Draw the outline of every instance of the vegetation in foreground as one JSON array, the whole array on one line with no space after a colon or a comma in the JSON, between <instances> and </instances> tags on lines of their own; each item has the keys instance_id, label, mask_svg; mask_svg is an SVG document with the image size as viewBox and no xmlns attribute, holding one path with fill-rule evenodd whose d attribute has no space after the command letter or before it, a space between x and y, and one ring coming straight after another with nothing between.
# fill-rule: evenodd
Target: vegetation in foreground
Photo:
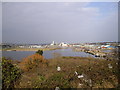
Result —
<instances>
[{"instance_id":1,"label":"vegetation in foreground","mask_svg":"<svg viewBox=\"0 0 120 90\"><path fill-rule=\"evenodd\" d=\"M5 58L2 58L2 87L3 89L8 88L14 88L15 86L16 80L17 82L20 78L21 74L21 70L16 66L12 64L12 61Z\"/></svg>"},{"instance_id":2,"label":"vegetation in foreground","mask_svg":"<svg viewBox=\"0 0 120 90\"><path fill-rule=\"evenodd\" d=\"M45 61L44 57L37 53L36 54L29 56L25 58L20 62L16 61L12 61L11 65L9 68L9 66L3 67L3 70L6 70L5 68L7 67L8 68L7 71L3 73L3 80L9 78L9 77L13 77L16 78L11 80L7 79L10 81L14 81L12 83L14 82L15 83L11 85L11 84L4 83L4 87L21 88L57 88L55 87L64 88L117 88L118 84L118 80L117 78L119 73L118 70L118 64L117 60L113 60L109 61L109 60L95 58L87 57L56 57L52 59L46 60ZM57 71L57 67L59 67L62 69L59 71ZM5 73L10 73L8 72L16 72L13 74L7 74ZM10 68L12 65L13 69L10 69ZM7 59L3 58L3 61ZM18 71L22 70L21 71L21 72Z\"/></svg>"}]
</instances>

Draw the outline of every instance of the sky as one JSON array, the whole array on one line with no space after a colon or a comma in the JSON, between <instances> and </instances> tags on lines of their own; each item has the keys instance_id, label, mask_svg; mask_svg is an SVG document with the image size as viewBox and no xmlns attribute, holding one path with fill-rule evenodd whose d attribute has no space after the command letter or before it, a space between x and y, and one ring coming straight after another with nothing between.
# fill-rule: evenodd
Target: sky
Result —
<instances>
[{"instance_id":1,"label":"sky","mask_svg":"<svg viewBox=\"0 0 120 90\"><path fill-rule=\"evenodd\" d=\"M59 42L75 43L94 42L114 41L118 41L118 3L116 2L65 2L15 2L3 2L2 5L2 42L5 43L39 43L37 44L44 43L50 43L53 41L60 43Z\"/></svg>"},{"instance_id":2,"label":"sky","mask_svg":"<svg viewBox=\"0 0 120 90\"><path fill-rule=\"evenodd\" d=\"M0 1L0 43L2 43L2 3Z\"/></svg>"}]
</instances>

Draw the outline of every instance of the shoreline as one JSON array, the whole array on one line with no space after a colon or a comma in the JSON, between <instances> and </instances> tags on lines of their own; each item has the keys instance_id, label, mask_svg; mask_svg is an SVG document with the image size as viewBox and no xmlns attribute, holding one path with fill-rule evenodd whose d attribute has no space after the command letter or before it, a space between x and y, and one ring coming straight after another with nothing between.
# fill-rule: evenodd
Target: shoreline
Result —
<instances>
[{"instance_id":1,"label":"shoreline","mask_svg":"<svg viewBox=\"0 0 120 90\"><path fill-rule=\"evenodd\" d=\"M1 51L36 51L40 50L47 51L52 50L61 49L63 48L13 48L11 49L5 49L7 50L2 49Z\"/></svg>"}]
</instances>

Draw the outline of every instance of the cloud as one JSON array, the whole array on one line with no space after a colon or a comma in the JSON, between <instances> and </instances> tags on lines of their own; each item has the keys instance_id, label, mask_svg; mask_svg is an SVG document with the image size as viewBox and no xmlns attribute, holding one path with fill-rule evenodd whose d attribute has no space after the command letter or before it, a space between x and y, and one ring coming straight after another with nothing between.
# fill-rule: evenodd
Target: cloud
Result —
<instances>
[{"instance_id":1,"label":"cloud","mask_svg":"<svg viewBox=\"0 0 120 90\"><path fill-rule=\"evenodd\" d=\"M0 0L3 2L119 2L119 0Z\"/></svg>"},{"instance_id":2,"label":"cloud","mask_svg":"<svg viewBox=\"0 0 120 90\"><path fill-rule=\"evenodd\" d=\"M2 3L0 1L0 43L2 43Z\"/></svg>"},{"instance_id":3,"label":"cloud","mask_svg":"<svg viewBox=\"0 0 120 90\"><path fill-rule=\"evenodd\" d=\"M103 8L90 6L89 7L90 3L7 3L3 5L3 41L8 42L16 42L23 43L21 42L28 43L39 43L39 42L43 43L47 43L53 41L53 40L59 42L63 41L68 42L86 42L93 41L91 42L100 41L113 41L118 39L116 39L117 31L117 19L118 18L114 19L116 16L116 12L112 12L105 10L110 14L105 14L99 9ZM100 16L104 14L104 17Z\"/></svg>"},{"instance_id":4,"label":"cloud","mask_svg":"<svg viewBox=\"0 0 120 90\"><path fill-rule=\"evenodd\" d=\"M100 10L98 8L88 7L90 8L86 7L85 8L81 8L82 11L89 12L98 12Z\"/></svg>"}]
</instances>

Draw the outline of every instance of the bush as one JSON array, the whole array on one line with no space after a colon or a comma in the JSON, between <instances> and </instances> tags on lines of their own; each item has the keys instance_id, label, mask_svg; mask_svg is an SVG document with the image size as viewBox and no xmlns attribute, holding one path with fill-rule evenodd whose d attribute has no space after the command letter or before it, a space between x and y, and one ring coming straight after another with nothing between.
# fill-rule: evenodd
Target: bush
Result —
<instances>
[{"instance_id":1,"label":"bush","mask_svg":"<svg viewBox=\"0 0 120 90\"><path fill-rule=\"evenodd\" d=\"M35 53L42 55L43 55L43 50L39 50Z\"/></svg>"},{"instance_id":2,"label":"bush","mask_svg":"<svg viewBox=\"0 0 120 90\"><path fill-rule=\"evenodd\" d=\"M27 57L23 59L23 61L21 63L21 67L24 71L28 71L34 68L35 67L39 66L38 65L46 63L46 60L44 60L44 57L39 54L34 54L32 55Z\"/></svg>"},{"instance_id":3,"label":"bush","mask_svg":"<svg viewBox=\"0 0 120 90\"><path fill-rule=\"evenodd\" d=\"M65 74L61 73L56 73L54 74L45 81L43 83L40 87L41 88L53 88L57 87L64 88L70 88L70 84L67 78L65 78Z\"/></svg>"},{"instance_id":4,"label":"bush","mask_svg":"<svg viewBox=\"0 0 120 90\"><path fill-rule=\"evenodd\" d=\"M21 72L19 68L15 66L10 62L12 61L5 58L2 58L2 86L3 90L5 88L14 88L14 83L20 78L21 74Z\"/></svg>"}]
</instances>

